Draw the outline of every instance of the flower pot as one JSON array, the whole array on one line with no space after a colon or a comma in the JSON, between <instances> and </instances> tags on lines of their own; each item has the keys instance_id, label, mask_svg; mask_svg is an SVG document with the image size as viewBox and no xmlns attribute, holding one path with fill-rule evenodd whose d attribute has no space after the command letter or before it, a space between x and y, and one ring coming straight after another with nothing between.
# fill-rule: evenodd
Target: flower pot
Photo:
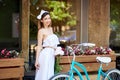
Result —
<instances>
[{"instance_id":1,"label":"flower pot","mask_svg":"<svg viewBox=\"0 0 120 80\"><path fill-rule=\"evenodd\" d=\"M114 55L78 55L77 57L76 55L75 61L82 63L86 68L88 72L92 72L97 71L99 67L99 63L96 61L96 57L98 56L102 56L111 57L112 60L113 61L108 64L109 65L103 64L103 70L107 70L111 68L115 68L116 66L116 56ZM70 68L70 64L73 57L74 56L60 56L60 58L59 56L60 60L59 64L62 68L61 72L67 72ZM83 72L80 68L76 67L78 68L80 72Z\"/></svg>"},{"instance_id":2,"label":"flower pot","mask_svg":"<svg viewBox=\"0 0 120 80\"><path fill-rule=\"evenodd\" d=\"M11 59L8 58L6 59L0 59L0 79L4 79L15 78L19 78L19 80L22 80L22 78L24 75L24 59L20 58L9 58Z\"/></svg>"}]
</instances>

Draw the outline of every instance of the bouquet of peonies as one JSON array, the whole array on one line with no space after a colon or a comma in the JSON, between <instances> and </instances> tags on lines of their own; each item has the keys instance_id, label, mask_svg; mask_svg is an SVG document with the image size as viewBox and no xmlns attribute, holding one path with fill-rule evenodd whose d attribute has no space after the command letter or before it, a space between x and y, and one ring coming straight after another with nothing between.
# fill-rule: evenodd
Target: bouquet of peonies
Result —
<instances>
[{"instance_id":1,"label":"bouquet of peonies","mask_svg":"<svg viewBox=\"0 0 120 80\"><path fill-rule=\"evenodd\" d=\"M0 58L13 58L18 57L19 53L15 50L10 50L4 49L2 50L1 50L0 54Z\"/></svg>"},{"instance_id":2,"label":"bouquet of peonies","mask_svg":"<svg viewBox=\"0 0 120 80\"><path fill-rule=\"evenodd\" d=\"M64 52L62 48L61 47L57 47L55 50L55 55L54 53L55 56L60 55L64 55Z\"/></svg>"}]
</instances>

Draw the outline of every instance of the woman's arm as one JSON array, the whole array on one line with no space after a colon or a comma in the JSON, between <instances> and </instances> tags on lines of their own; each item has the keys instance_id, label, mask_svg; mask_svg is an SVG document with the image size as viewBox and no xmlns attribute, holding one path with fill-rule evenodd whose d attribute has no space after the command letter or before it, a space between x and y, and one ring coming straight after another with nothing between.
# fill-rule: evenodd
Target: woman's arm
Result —
<instances>
[{"instance_id":1,"label":"woman's arm","mask_svg":"<svg viewBox=\"0 0 120 80\"><path fill-rule=\"evenodd\" d=\"M39 29L38 32L38 36L37 37L38 43L36 51L36 58L35 67L38 68L39 68L40 64L39 66L38 60L40 53L40 52L42 49L42 43L43 37L43 33L41 29Z\"/></svg>"}]
</instances>

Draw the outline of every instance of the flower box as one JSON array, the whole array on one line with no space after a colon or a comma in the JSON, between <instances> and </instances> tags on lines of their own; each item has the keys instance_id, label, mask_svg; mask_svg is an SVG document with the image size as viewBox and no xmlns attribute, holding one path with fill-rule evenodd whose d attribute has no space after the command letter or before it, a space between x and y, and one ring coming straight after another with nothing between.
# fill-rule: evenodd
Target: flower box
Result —
<instances>
[{"instance_id":1,"label":"flower box","mask_svg":"<svg viewBox=\"0 0 120 80\"><path fill-rule=\"evenodd\" d=\"M106 56L111 57L112 60L113 61L108 64L109 65L103 64L103 70L107 70L111 68L115 68L116 66L116 56L114 55L107 54L109 55L77 55L75 61L82 63L86 68L88 72L92 72L97 71L99 67L99 63L96 61L96 57L99 56ZM70 64L73 57L74 56L60 56L60 60L59 64L62 68L61 72L67 72L70 68ZM79 68L78 68L80 72L84 72Z\"/></svg>"},{"instance_id":2,"label":"flower box","mask_svg":"<svg viewBox=\"0 0 120 80\"><path fill-rule=\"evenodd\" d=\"M24 75L24 59L22 58L7 58L5 59L0 59L0 79L5 79L6 80L12 78L19 78L19 80L22 80L22 78Z\"/></svg>"}]
</instances>

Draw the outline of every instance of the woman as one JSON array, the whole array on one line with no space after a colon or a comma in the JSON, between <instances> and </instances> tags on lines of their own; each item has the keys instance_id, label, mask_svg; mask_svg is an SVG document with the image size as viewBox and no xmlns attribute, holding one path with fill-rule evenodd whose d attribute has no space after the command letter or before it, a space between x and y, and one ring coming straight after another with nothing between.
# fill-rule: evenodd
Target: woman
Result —
<instances>
[{"instance_id":1,"label":"woman","mask_svg":"<svg viewBox=\"0 0 120 80\"><path fill-rule=\"evenodd\" d=\"M44 10L41 10L40 14L37 16L37 19L39 19L38 24L38 44L36 54L36 62L35 60L36 73L35 80L50 80L48 79L54 75L54 68L55 54L54 56L55 49L59 43L58 37L54 34L53 35L53 31L51 25L51 18L49 12Z\"/></svg>"}]
</instances>

